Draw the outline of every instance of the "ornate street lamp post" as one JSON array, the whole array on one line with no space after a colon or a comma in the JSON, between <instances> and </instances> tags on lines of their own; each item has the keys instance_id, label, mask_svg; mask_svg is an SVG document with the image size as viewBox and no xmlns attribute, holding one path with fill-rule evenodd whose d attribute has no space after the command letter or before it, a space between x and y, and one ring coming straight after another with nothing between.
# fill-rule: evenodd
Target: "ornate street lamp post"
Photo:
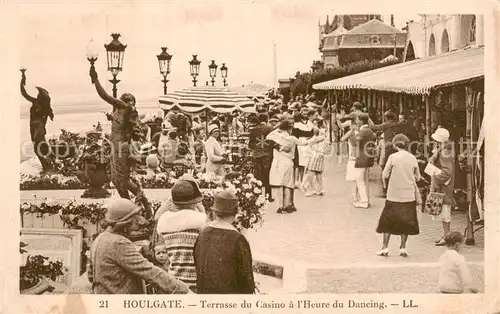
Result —
<instances>
[{"instance_id":1,"label":"ornate street lamp post","mask_svg":"<svg viewBox=\"0 0 500 314\"><path fill-rule=\"evenodd\" d=\"M163 80L162 81L164 84L163 89L164 87L164 95L168 94L167 93L167 84L169 80L167 80L168 73L169 75L170 73L170 66L172 55L171 55L167 52L168 48L166 47L161 47L162 51L157 57L159 65L159 69L162 76L163 76Z\"/></svg>"},{"instance_id":2,"label":"ornate street lamp post","mask_svg":"<svg viewBox=\"0 0 500 314\"><path fill-rule=\"evenodd\" d=\"M225 65L225 63L223 63L220 69L222 78L223 78L223 86L227 86L226 81L228 69Z\"/></svg>"},{"instance_id":3,"label":"ornate street lamp post","mask_svg":"<svg viewBox=\"0 0 500 314\"><path fill-rule=\"evenodd\" d=\"M110 43L104 45L107 52L107 57L108 71L110 71L113 76L113 79L108 81L113 84L113 97L117 98L117 90L116 85L121 81L116 79L118 73L122 71L125 48L128 46L123 44L119 41L120 33L113 33L111 35L113 39Z\"/></svg>"},{"instance_id":4,"label":"ornate street lamp post","mask_svg":"<svg viewBox=\"0 0 500 314\"><path fill-rule=\"evenodd\" d=\"M209 72L211 79L212 86L214 86L215 82L215 80L217 69L218 66L216 65L214 60L212 60L212 62L209 66Z\"/></svg>"},{"instance_id":5,"label":"ornate street lamp post","mask_svg":"<svg viewBox=\"0 0 500 314\"><path fill-rule=\"evenodd\" d=\"M199 75L199 71L201 60L200 62L197 58L197 55L193 55L193 58L190 62L189 60L190 68L190 73L193 78L193 86L196 87L197 77Z\"/></svg>"}]
</instances>

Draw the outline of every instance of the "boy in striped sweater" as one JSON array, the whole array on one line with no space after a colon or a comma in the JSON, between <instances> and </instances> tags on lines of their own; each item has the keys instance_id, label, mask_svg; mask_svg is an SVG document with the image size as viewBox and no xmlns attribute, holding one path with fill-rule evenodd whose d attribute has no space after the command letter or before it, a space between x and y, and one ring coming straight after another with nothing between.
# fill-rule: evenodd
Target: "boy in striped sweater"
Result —
<instances>
[{"instance_id":1,"label":"boy in striped sweater","mask_svg":"<svg viewBox=\"0 0 500 314\"><path fill-rule=\"evenodd\" d=\"M206 213L197 210L198 205L202 200L202 194L194 180L180 180L175 183L172 189L172 201L177 206L177 211L165 211L158 219L157 231L166 248L168 257L168 272L176 278L182 281L195 291L196 287L196 271L193 254L194 246L200 231L205 225L207 218Z\"/></svg>"}]
</instances>

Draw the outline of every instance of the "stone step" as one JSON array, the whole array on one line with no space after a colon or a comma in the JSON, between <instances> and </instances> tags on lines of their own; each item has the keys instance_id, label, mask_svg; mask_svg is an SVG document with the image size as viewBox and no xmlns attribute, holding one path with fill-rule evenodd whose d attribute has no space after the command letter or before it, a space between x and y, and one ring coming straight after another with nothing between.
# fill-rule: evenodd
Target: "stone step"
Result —
<instances>
[{"instance_id":1,"label":"stone step","mask_svg":"<svg viewBox=\"0 0 500 314\"><path fill-rule=\"evenodd\" d=\"M330 269L311 269L307 271L307 293L343 293L347 294L366 293L440 293L437 286L439 273L439 265L436 263L420 263L420 265L403 266L391 268L386 267ZM481 263L468 263L476 286L480 292L484 292L484 265Z\"/></svg>"}]
</instances>

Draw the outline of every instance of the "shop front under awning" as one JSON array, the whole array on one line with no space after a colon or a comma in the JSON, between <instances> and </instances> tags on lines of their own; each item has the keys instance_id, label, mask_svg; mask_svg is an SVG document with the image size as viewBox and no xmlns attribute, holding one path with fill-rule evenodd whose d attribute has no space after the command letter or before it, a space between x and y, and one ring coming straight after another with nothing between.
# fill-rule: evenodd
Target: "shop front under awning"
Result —
<instances>
[{"instance_id":1,"label":"shop front under awning","mask_svg":"<svg viewBox=\"0 0 500 314\"><path fill-rule=\"evenodd\" d=\"M339 90L358 89L373 90L420 95L429 95L433 90L454 85L463 84L476 80L484 78L484 47L475 48L471 47L434 56L402 63L356 74L329 81L324 82L313 85L313 89L320 90Z\"/></svg>"}]
</instances>

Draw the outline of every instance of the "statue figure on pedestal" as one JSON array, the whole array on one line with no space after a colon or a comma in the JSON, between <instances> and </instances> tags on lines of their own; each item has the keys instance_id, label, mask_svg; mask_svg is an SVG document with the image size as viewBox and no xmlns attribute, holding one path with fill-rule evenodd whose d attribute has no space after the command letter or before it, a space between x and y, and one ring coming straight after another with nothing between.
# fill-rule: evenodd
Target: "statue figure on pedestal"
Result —
<instances>
[{"instance_id":1,"label":"statue figure on pedestal","mask_svg":"<svg viewBox=\"0 0 500 314\"><path fill-rule=\"evenodd\" d=\"M37 98L30 96L25 89L26 82L25 69L21 69L22 76L20 86L22 96L28 101L32 103L30 110L30 133L34 148L34 152L41 164L44 173L50 172L54 168L52 152L45 138L47 118L54 119L53 111L50 104L51 100L48 91L41 87L37 87L38 91Z\"/></svg>"},{"instance_id":2,"label":"statue figure on pedestal","mask_svg":"<svg viewBox=\"0 0 500 314\"><path fill-rule=\"evenodd\" d=\"M126 199L130 199L129 191L135 195L135 203L143 205L145 212L145 217L149 219L152 215L151 207L140 185L130 177L130 171L130 158L131 140L140 141L142 136L142 132L140 126L138 113L135 106L135 97L129 93L125 93L118 99L108 95L100 83L95 68L91 67L89 74L96 88L98 95L109 104L113 106L113 111L110 117L112 125L111 130L111 180L120 196Z\"/></svg>"}]
</instances>

